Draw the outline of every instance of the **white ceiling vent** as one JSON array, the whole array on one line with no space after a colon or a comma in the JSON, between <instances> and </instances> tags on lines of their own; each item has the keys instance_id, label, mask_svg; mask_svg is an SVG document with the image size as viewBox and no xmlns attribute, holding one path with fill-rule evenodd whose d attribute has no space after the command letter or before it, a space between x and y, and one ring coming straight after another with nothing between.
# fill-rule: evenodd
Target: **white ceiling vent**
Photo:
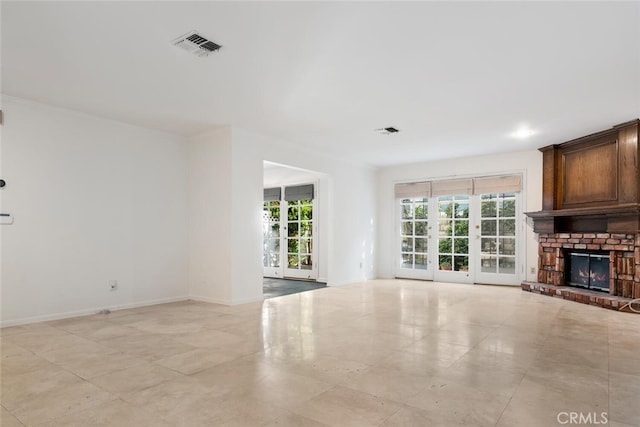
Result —
<instances>
[{"instance_id":1,"label":"white ceiling vent","mask_svg":"<svg viewBox=\"0 0 640 427\"><path fill-rule=\"evenodd\" d=\"M189 52L201 57L207 56L211 53L219 50L222 46L215 43L195 31L192 31L184 35L173 40L173 44Z\"/></svg>"}]
</instances>

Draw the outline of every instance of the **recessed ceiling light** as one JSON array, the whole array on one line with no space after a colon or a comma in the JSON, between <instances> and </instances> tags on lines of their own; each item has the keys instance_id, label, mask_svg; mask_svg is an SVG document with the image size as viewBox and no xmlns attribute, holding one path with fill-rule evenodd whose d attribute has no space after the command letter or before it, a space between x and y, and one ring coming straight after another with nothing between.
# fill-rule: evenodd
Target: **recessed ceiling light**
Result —
<instances>
[{"instance_id":1,"label":"recessed ceiling light","mask_svg":"<svg viewBox=\"0 0 640 427\"><path fill-rule=\"evenodd\" d=\"M523 126L514 132L510 134L510 137L518 139L525 139L530 137L536 133L536 132L528 127L524 126Z\"/></svg>"},{"instance_id":2,"label":"recessed ceiling light","mask_svg":"<svg viewBox=\"0 0 640 427\"><path fill-rule=\"evenodd\" d=\"M400 131L397 128L393 127L386 127L384 128L376 129L375 131L379 132L378 133L387 135L397 133Z\"/></svg>"}]
</instances>

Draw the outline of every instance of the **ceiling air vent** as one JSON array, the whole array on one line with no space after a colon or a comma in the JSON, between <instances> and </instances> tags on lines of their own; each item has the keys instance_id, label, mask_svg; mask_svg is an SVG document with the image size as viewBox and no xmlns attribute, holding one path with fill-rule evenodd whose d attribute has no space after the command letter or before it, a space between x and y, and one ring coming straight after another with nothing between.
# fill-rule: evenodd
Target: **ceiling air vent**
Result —
<instances>
[{"instance_id":1,"label":"ceiling air vent","mask_svg":"<svg viewBox=\"0 0 640 427\"><path fill-rule=\"evenodd\" d=\"M377 132L381 134L387 135L392 134L399 132L400 131L396 128L392 127L386 127L384 128L376 129Z\"/></svg>"},{"instance_id":2,"label":"ceiling air vent","mask_svg":"<svg viewBox=\"0 0 640 427\"><path fill-rule=\"evenodd\" d=\"M173 40L173 44L189 52L201 57L207 56L211 53L219 50L222 46L211 41L195 31L193 31Z\"/></svg>"}]
</instances>

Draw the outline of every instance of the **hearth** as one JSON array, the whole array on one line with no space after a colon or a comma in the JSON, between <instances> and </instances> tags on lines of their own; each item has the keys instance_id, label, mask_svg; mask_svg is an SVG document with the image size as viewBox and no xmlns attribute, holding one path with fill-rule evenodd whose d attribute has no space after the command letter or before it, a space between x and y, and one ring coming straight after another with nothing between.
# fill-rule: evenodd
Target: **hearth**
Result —
<instances>
[{"instance_id":1,"label":"hearth","mask_svg":"<svg viewBox=\"0 0 640 427\"><path fill-rule=\"evenodd\" d=\"M567 276L565 282L568 286L572 286L599 291L609 292L609 264L610 260L609 253L596 252L568 251L565 255L565 259L567 264L565 268Z\"/></svg>"}]
</instances>

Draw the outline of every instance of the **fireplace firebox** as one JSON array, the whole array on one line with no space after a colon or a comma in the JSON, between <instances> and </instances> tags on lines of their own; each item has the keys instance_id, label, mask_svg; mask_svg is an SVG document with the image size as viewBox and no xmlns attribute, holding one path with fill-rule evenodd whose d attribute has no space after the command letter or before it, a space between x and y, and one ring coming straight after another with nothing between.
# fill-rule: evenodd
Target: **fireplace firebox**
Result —
<instances>
[{"instance_id":1,"label":"fireplace firebox","mask_svg":"<svg viewBox=\"0 0 640 427\"><path fill-rule=\"evenodd\" d=\"M565 258L567 265L565 268L566 272L566 277L565 281L567 285L600 291L609 292L609 264L610 260L609 253L599 253L576 251L569 251L565 254Z\"/></svg>"}]
</instances>

